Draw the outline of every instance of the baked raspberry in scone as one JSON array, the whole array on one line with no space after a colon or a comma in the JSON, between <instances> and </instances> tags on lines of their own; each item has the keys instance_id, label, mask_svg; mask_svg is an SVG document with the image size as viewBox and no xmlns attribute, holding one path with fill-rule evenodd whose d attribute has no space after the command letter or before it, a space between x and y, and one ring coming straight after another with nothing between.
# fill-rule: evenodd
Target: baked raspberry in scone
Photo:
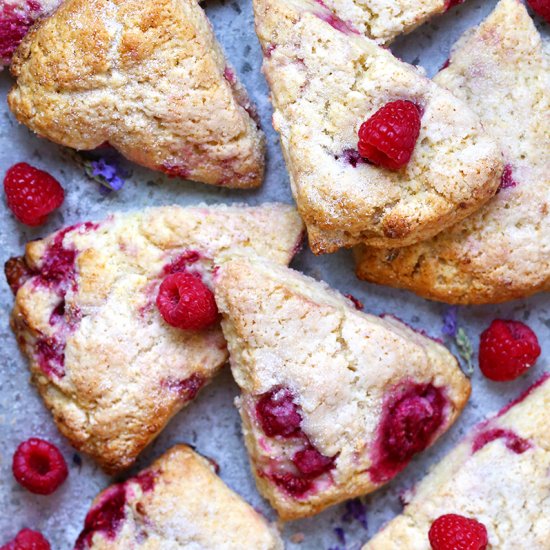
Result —
<instances>
[{"instance_id":1,"label":"baked raspberry in scone","mask_svg":"<svg viewBox=\"0 0 550 550\"><path fill-rule=\"evenodd\" d=\"M267 204L259 207L231 206L161 207L128 214L114 214L102 222L78 224L27 245L25 258L11 259L6 266L7 277L16 295L12 318L12 326L22 350L29 358L32 378L61 431L76 448L91 455L107 472L113 473L130 466L138 454L160 431L174 414L191 401L227 360L226 346L215 309L205 330L186 330L169 325L157 305L159 290L168 279L190 276L202 292L210 293L211 272L215 258L221 253L231 254L236 249L250 249L277 262L289 263L301 236L302 224L295 210L287 205ZM175 288L171 300L177 303L180 290Z\"/></svg>"},{"instance_id":2,"label":"baked raspberry in scone","mask_svg":"<svg viewBox=\"0 0 550 550\"><path fill-rule=\"evenodd\" d=\"M488 550L514 550L518 549L545 550L549 549L550 517L550 441L548 427L550 420L550 377L546 374L530 391L498 414L475 427L470 434L433 469L410 493L408 502L402 514L390 522L365 546L363 550L431 550L428 534L434 521L442 515L455 514L477 520L487 530Z\"/></svg>"},{"instance_id":3,"label":"baked raspberry in scone","mask_svg":"<svg viewBox=\"0 0 550 550\"><path fill-rule=\"evenodd\" d=\"M213 462L201 456L185 445L177 445L164 454L150 467L124 483L111 486L96 498L85 520L85 525L75 545L74 550L178 550L182 549L221 550L283 550L283 544L276 530L256 511L223 483L216 473L216 467Z\"/></svg>"},{"instance_id":4,"label":"baked raspberry in scone","mask_svg":"<svg viewBox=\"0 0 550 550\"><path fill-rule=\"evenodd\" d=\"M255 109L226 59L214 35L209 21L196 0L67 0L55 14L38 25L28 34L14 56L11 70L17 81L8 98L9 106L19 121L41 136L63 145L82 150L93 149L107 142L132 161L174 176L228 187L247 188L260 185L263 178L265 139L257 123Z\"/></svg>"},{"instance_id":5,"label":"baked raspberry in scone","mask_svg":"<svg viewBox=\"0 0 550 550\"><path fill-rule=\"evenodd\" d=\"M365 242L374 246L405 245L430 237L477 209L495 193L502 169L501 156L495 143L484 131L478 117L461 101L429 80L417 69L396 59L391 53L371 40L355 34L326 8L312 0L255 0L256 29L264 51L264 71L271 89L274 109L273 123L279 133L294 196L308 230L310 245L315 253L331 252L340 247ZM366 161L358 152L358 133L362 125L383 107L404 100L409 107L413 105L419 119L420 131L410 162L399 170L389 170Z\"/></svg>"},{"instance_id":6,"label":"baked raspberry in scone","mask_svg":"<svg viewBox=\"0 0 550 550\"><path fill-rule=\"evenodd\" d=\"M216 276L215 293L222 316L222 327L228 343L233 374L243 393L237 402L243 422L244 435L259 490L272 504L284 521L312 515L335 503L373 491L397 475L417 453L425 449L449 428L464 407L470 392L470 384L459 368L456 360L444 346L416 332L391 316L381 318L358 311L352 302L324 284L291 270L260 259L237 258L221 266Z\"/></svg>"},{"instance_id":7,"label":"baked raspberry in scone","mask_svg":"<svg viewBox=\"0 0 550 550\"><path fill-rule=\"evenodd\" d=\"M0 71L2 65L8 65L15 50L34 22L39 18L53 11L61 2L61 0L3 0L0 6Z\"/></svg>"},{"instance_id":8,"label":"baked raspberry in scone","mask_svg":"<svg viewBox=\"0 0 550 550\"><path fill-rule=\"evenodd\" d=\"M480 116L487 131L491 133L502 148L506 164L498 193L488 204L465 220L429 241L401 249L382 250L366 247L357 249L357 273L359 277L373 282L409 289L424 297L451 303L495 303L527 296L550 288L550 158L548 154L550 130L550 69L548 52L525 8L518 0L501 0L492 14L476 29L467 33L457 44L452 53L449 66L435 77L437 83L447 88L469 104Z\"/></svg>"},{"instance_id":9,"label":"baked raspberry in scone","mask_svg":"<svg viewBox=\"0 0 550 550\"><path fill-rule=\"evenodd\" d=\"M350 28L373 39L382 44L392 42L399 34L408 33L432 17L445 12L453 6L462 2L463 0L339 0L315 0L331 9Z\"/></svg>"}]
</instances>

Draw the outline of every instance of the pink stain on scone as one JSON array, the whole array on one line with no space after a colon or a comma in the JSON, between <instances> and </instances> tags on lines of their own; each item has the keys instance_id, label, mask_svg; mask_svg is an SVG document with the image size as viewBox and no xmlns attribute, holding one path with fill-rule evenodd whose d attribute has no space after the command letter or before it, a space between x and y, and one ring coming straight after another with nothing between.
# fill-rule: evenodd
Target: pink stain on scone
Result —
<instances>
[{"instance_id":1,"label":"pink stain on scone","mask_svg":"<svg viewBox=\"0 0 550 550\"><path fill-rule=\"evenodd\" d=\"M522 454L532 447L532 444L527 440L514 433L512 430L499 428L494 428L492 429L484 430L475 437L472 446L472 452L475 453L482 449L487 444L498 439L503 439L505 444L508 449L517 454Z\"/></svg>"},{"instance_id":2,"label":"pink stain on scone","mask_svg":"<svg viewBox=\"0 0 550 550\"><path fill-rule=\"evenodd\" d=\"M373 456L373 465L368 471L372 480L376 483L386 482L402 470L414 456L429 446L444 423L445 419L445 411L448 405L448 401L443 390L431 384L417 384L409 382L391 391L386 398L384 404L384 413L378 429L378 437Z\"/></svg>"},{"instance_id":3,"label":"pink stain on scone","mask_svg":"<svg viewBox=\"0 0 550 550\"><path fill-rule=\"evenodd\" d=\"M203 377L196 373L187 378L182 380L176 380L170 379L162 381L162 387L177 393L183 401L187 402L193 400L207 380Z\"/></svg>"},{"instance_id":4,"label":"pink stain on scone","mask_svg":"<svg viewBox=\"0 0 550 550\"><path fill-rule=\"evenodd\" d=\"M511 164L506 164L503 173L501 177L501 183L499 187L498 191L509 188L515 187L518 185L517 181L513 177L513 170Z\"/></svg>"},{"instance_id":5,"label":"pink stain on scone","mask_svg":"<svg viewBox=\"0 0 550 550\"><path fill-rule=\"evenodd\" d=\"M352 35L354 34L359 35L360 33L353 25L351 22L344 21L331 12L330 10L322 0L315 0L315 2L324 8L324 11L316 13L315 15L330 25L335 29L347 35Z\"/></svg>"}]
</instances>

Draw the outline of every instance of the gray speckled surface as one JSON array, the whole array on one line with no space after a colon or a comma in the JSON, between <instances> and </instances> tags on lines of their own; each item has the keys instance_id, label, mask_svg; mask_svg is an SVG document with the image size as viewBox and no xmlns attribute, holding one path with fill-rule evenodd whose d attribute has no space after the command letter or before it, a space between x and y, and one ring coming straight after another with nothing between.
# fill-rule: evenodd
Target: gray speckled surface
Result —
<instances>
[{"instance_id":1,"label":"gray speckled surface","mask_svg":"<svg viewBox=\"0 0 550 550\"><path fill-rule=\"evenodd\" d=\"M271 110L265 82L260 72L261 52L254 33L250 0L236 0L226 3L213 0L208 3L207 10L226 52L259 108L269 147L267 178L261 191L243 193L167 179L158 174L127 164L134 174L123 190L106 197L99 193L97 184L86 179L82 170L65 150L33 136L17 124L6 108L5 97L11 83L7 71L0 75L0 176L15 162L26 161L49 171L61 181L67 192L66 202L45 227L32 230L15 222L1 199L0 241L1 261L20 253L26 241L46 234L63 225L86 219L101 219L110 212L171 203L190 204L200 202L245 201L253 204L269 200L291 201L288 179L276 137L270 125ZM29 383L26 364L8 327L12 297L3 277L0 283L1 302L0 319L0 510L0 545L25 525L43 531L55 550L65 550L72 547L92 498L110 481L86 456L79 459L56 430L48 412ZM326 549L339 545L334 528L341 526L346 530L348 549L357 548L378 530L381 524L400 511L399 493L422 477L426 471L473 423L510 400L548 368L547 354L550 350L550 300L547 295L539 295L528 300L513 302L502 306L461 308L458 316L477 349L479 333L495 317L514 318L528 322L537 333L544 353L533 371L515 383L497 384L485 380L476 369L473 379L473 397L459 421L435 447L414 460L407 470L385 488L365 498L369 525L366 531L358 522L346 523L342 519L346 506L337 506L311 519L295 522L286 526L284 535L290 549ZM143 453L136 467L145 466L175 442L188 441L220 463L222 479L272 519L272 511L256 492L243 447L238 416L232 404L237 389L227 368L199 397L194 403L175 418L152 446ZM294 266L315 277L324 279L343 292L350 292L364 302L367 310L376 313L393 312L412 325L436 336L440 335L445 306L420 299L410 294L356 281L350 252L343 251L335 255L317 258L305 251L296 259ZM400 40L392 49L404 60L423 65L431 76L446 60L451 45L465 29L481 20L496 5L496 0L467 0L465 4ZM11 475L11 456L18 443L31 436L46 437L60 446L70 466L70 478L57 493L49 497L35 497L18 486Z\"/></svg>"}]
</instances>

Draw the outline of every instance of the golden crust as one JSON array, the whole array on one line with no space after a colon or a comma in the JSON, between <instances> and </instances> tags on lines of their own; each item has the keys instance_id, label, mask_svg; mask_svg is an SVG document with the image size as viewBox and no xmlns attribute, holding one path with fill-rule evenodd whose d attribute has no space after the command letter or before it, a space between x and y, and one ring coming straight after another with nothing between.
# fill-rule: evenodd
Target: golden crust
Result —
<instances>
[{"instance_id":1,"label":"golden crust","mask_svg":"<svg viewBox=\"0 0 550 550\"><path fill-rule=\"evenodd\" d=\"M445 418L435 434L434 440L446 431L458 417L469 397L470 385L451 353L442 345L418 333L392 317L380 318L357 311L348 300L324 284L265 260L234 256L232 260L222 264L216 278L216 297L222 316L222 327L228 343L232 372L243 393L237 402L243 422L243 431L258 489L271 503L283 520L291 520L312 515L338 502L374 491L398 472L379 478L369 472L376 468L381 424L386 399L394 394L395 388L410 384L427 385L443 388L448 401ZM263 431L257 417L256 404L260 397L276 388L287 388L301 408L301 427L311 444L326 457L336 457L334 469L314 479L314 489L301 498L293 498L276 484L272 475L291 468L290 457L304 447L301 440L270 438Z\"/></svg>"},{"instance_id":2,"label":"golden crust","mask_svg":"<svg viewBox=\"0 0 550 550\"><path fill-rule=\"evenodd\" d=\"M68 0L54 15L36 25L25 38L14 57L11 70L17 81L8 97L9 106L19 121L40 135L60 144L77 149L93 149L107 142L135 162L166 173L211 184L245 188L259 186L263 180L265 139L254 118L254 108L225 58L203 11L195 0Z\"/></svg>"},{"instance_id":3,"label":"golden crust","mask_svg":"<svg viewBox=\"0 0 550 550\"><path fill-rule=\"evenodd\" d=\"M485 133L478 117L461 101L429 80L417 69L396 59L389 51L335 23L331 12L312 0L255 0L256 31L264 50L264 71L271 89L274 108L273 125L280 134L282 150L288 167L293 194L306 225L312 250L316 253L332 252L341 247L366 242L375 247L403 246L429 238L475 211L495 194L502 170L501 155L493 139ZM362 123L387 103L399 99L413 101L423 109L420 135L410 163L400 171L391 171L369 164L349 154L356 152L358 131Z\"/></svg>"},{"instance_id":4,"label":"golden crust","mask_svg":"<svg viewBox=\"0 0 550 550\"><path fill-rule=\"evenodd\" d=\"M218 255L241 249L251 249L278 262L288 263L301 236L302 224L294 209L284 205L270 204L259 207L162 207L131 214L115 214L99 224L82 224L28 244L25 258L30 272L26 281L18 290L12 315L12 326L20 346L29 359L33 380L60 430L76 448L90 455L110 474L129 467L140 452L179 410L195 397L197 391L215 375L227 359L226 345L219 325L199 332L175 329L165 323L154 304L165 267L175 260L191 254L191 260L184 264L185 270L199 274L207 284L211 284L211 271Z\"/></svg>"},{"instance_id":5,"label":"golden crust","mask_svg":"<svg viewBox=\"0 0 550 550\"><path fill-rule=\"evenodd\" d=\"M486 128L496 138L504 153L510 186L502 189L488 204L465 220L429 241L401 249L381 250L361 245L356 252L358 277L369 281L412 290L424 297L449 303L466 304L496 303L528 296L550 288L550 158L547 153L550 142L550 81L549 58L538 33L524 6L516 0L502 0L487 20L460 40L453 51L449 67L441 72L435 80L465 100L480 116Z\"/></svg>"},{"instance_id":6,"label":"golden crust","mask_svg":"<svg viewBox=\"0 0 550 550\"><path fill-rule=\"evenodd\" d=\"M245 547L257 550L283 550L283 544L276 529L238 495L228 488L216 474L212 462L201 456L184 444L173 447L137 476L128 480L124 485L123 518L112 538L107 537L100 531L90 534L87 548L91 550L126 550L130 549L155 550L195 547L207 550L241 550ZM93 501L92 510L107 500L115 488L111 487L104 491Z\"/></svg>"}]
</instances>

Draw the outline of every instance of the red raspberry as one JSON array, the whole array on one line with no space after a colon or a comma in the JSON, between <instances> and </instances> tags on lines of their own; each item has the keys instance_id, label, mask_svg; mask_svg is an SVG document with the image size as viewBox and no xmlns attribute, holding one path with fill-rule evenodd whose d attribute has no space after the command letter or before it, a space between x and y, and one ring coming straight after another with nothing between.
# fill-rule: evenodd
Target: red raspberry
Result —
<instances>
[{"instance_id":1,"label":"red raspberry","mask_svg":"<svg viewBox=\"0 0 550 550\"><path fill-rule=\"evenodd\" d=\"M404 100L399 100L386 104L360 126L358 148L360 155L374 164L392 170L397 170L406 165L410 159L420 132L421 111L414 103Z\"/></svg>"},{"instance_id":2,"label":"red raspberry","mask_svg":"<svg viewBox=\"0 0 550 550\"><path fill-rule=\"evenodd\" d=\"M481 335L479 353L479 365L481 370L486 377L494 381L511 381L523 374L534 365L541 352L536 334L522 322L496 319Z\"/></svg>"},{"instance_id":3,"label":"red raspberry","mask_svg":"<svg viewBox=\"0 0 550 550\"><path fill-rule=\"evenodd\" d=\"M300 427L302 419L298 405L293 401L293 397L289 389L281 388L277 388L261 396L256 406L256 412L260 424L264 433L270 437L278 436L289 437L296 435L300 432Z\"/></svg>"},{"instance_id":4,"label":"red raspberry","mask_svg":"<svg viewBox=\"0 0 550 550\"><path fill-rule=\"evenodd\" d=\"M550 23L550 0L528 0L529 4L534 11L547 22Z\"/></svg>"},{"instance_id":5,"label":"red raspberry","mask_svg":"<svg viewBox=\"0 0 550 550\"><path fill-rule=\"evenodd\" d=\"M4 179L4 188L7 199L7 204L19 221L30 226L38 226L45 222L49 213L60 207L64 200L64 191L59 182L46 172L37 169L25 163L18 163L10 168L7 172Z\"/></svg>"},{"instance_id":6,"label":"red raspberry","mask_svg":"<svg viewBox=\"0 0 550 550\"><path fill-rule=\"evenodd\" d=\"M488 543L488 537L486 527L481 523L476 520L455 514L446 514L436 519L431 526L429 533L429 540L433 550L486 550Z\"/></svg>"},{"instance_id":7,"label":"red raspberry","mask_svg":"<svg viewBox=\"0 0 550 550\"><path fill-rule=\"evenodd\" d=\"M314 486L310 480L301 478L289 473L285 473L283 474L275 474L271 477L274 483L290 495L296 498L301 498Z\"/></svg>"},{"instance_id":8,"label":"red raspberry","mask_svg":"<svg viewBox=\"0 0 550 550\"><path fill-rule=\"evenodd\" d=\"M165 321L172 326L187 330L200 330L205 329L215 323L218 317L218 309L212 292L202 281L198 276L187 273L181 272L167 276L160 286L156 302L158 308Z\"/></svg>"},{"instance_id":9,"label":"red raspberry","mask_svg":"<svg viewBox=\"0 0 550 550\"><path fill-rule=\"evenodd\" d=\"M47 441L36 438L32 438L20 444L13 457L12 469L15 480L32 493L46 495L53 493L66 479L68 475L66 463L60 451L52 444Z\"/></svg>"},{"instance_id":10,"label":"red raspberry","mask_svg":"<svg viewBox=\"0 0 550 550\"><path fill-rule=\"evenodd\" d=\"M50 544L41 533L28 529L22 529L14 539L1 547L0 550L51 550Z\"/></svg>"},{"instance_id":11,"label":"red raspberry","mask_svg":"<svg viewBox=\"0 0 550 550\"><path fill-rule=\"evenodd\" d=\"M331 470L334 466L334 458L325 456L313 447L311 447L296 452L292 458L293 463L303 476L309 479L317 477Z\"/></svg>"}]
</instances>

